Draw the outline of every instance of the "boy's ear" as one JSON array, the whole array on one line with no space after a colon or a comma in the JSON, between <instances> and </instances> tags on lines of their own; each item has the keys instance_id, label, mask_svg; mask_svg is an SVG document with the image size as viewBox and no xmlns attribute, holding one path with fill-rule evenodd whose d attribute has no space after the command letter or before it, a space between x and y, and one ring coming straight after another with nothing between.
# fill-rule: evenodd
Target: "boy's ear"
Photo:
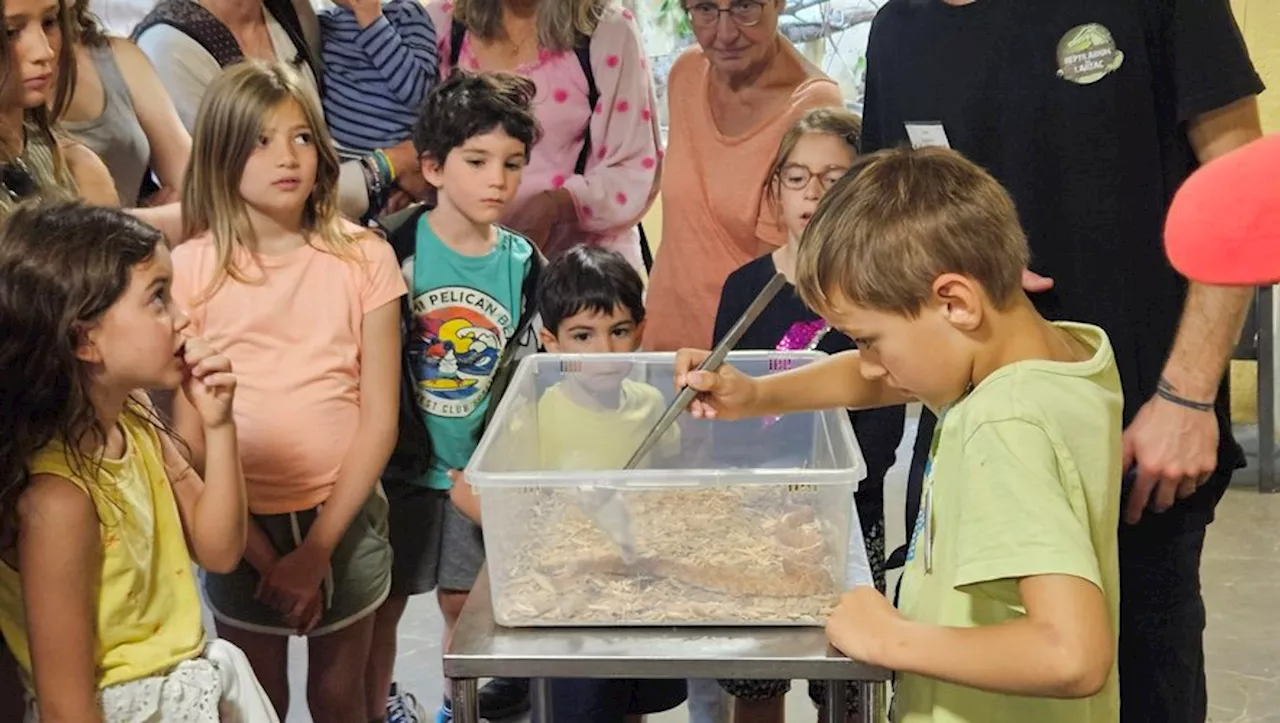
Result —
<instances>
[{"instance_id":1,"label":"boy's ear","mask_svg":"<svg viewBox=\"0 0 1280 723\"><path fill-rule=\"evenodd\" d=\"M982 323L985 310L984 303L985 295L974 280L964 275L955 273L947 273L939 276L933 283L934 302L945 316L948 322L961 331L971 332L977 329Z\"/></svg>"},{"instance_id":2,"label":"boy's ear","mask_svg":"<svg viewBox=\"0 0 1280 723\"><path fill-rule=\"evenodd\" d=\"M633 338L635 343L633 351L637 351L641 348L647 321L642 321L636 325L633 335Z\"/></svg>"},{"instance_id":3,"label":"boy's ear","mask_svg":"<svg viewBox=\"0 0 1280 723\"><path fill-rule=\"evenodd\" d=\"M432 186L440 189L443 185L443 164L436 159L430 153L425 153L420 156L419 160L421 173L426 181Z\"/></svg>"},{"instance_id":4,"label":"boy's ear","mask_svg":"<svg viewBox=\"0 0 1280 723\"><path fill-rule=\"evenodd\" d=\"M542 346L548 353L557 353L561 350L556 335L544 326L538 330L538 334L539 340Z\"/></svg>"}]
</instances>

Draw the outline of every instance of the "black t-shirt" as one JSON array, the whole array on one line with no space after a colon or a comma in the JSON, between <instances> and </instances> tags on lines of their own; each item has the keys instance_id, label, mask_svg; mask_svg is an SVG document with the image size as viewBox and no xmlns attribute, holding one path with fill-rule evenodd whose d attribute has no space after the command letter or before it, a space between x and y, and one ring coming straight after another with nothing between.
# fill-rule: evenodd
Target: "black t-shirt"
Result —
<instances>
[{"instance_id":1,"label":"black t-shirt","mask_svg":"<svg viewBox=\"0 0 1280 723\"><path fill-rule=\"evenodd\" d=\"M856 437L867 466L867 479L860 485L857 495L860 514L882 510L884 476L895 460L895 452L903 434L905 407L898 406L850 413ZM820 317L803 304L794 286L789 284L782 289L745 333L735 348L741 350L774 350L787 332L795 323L817 321ZM728 277L723 287L715 322L713 344L720 341L777 271L771 254L766 255L739 268ZM822 338L815 350L830 354L856 348L849 337L833 329Z\"/></svg>"},{"instance_id":2,"label":"black t-shirt","mask_svg":"<svg viewBox=\"0 0 1280 723\"><path fill-rule=\"evenodd\" d=\"M1029 240L1033 270L1056 281L1053 291L1031 296L1045 318L1093 323L1105 328L1114 348L1124 389L1126 424L1155 391L1183 309L1186 284L1167 262L1162 245L1163 220L1174 191L1198 164L1186 134L1188 120L1263 90L1226 0L982 0L952 7L939 0L892 0L877 14L869 38L864 151L910 143L908 125L941 122L949 145L988 170L1012 193ZM1220 466L1234 469L1243 458L1230 434L1225 385L1219 396L1221 430ZM1184 503L1174 509L1212 509L1222 485Z\"/></svg>"}]
</instances>

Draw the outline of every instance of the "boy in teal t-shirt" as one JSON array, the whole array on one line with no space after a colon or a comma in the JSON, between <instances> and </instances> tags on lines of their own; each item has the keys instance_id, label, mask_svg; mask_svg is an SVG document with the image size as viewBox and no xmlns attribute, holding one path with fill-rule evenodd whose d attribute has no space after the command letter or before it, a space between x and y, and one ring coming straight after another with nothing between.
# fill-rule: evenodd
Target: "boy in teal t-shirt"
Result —
<instances>
[{"instance_id":1,"label":"boy in teal t-shirt","mask_svg":"<svg viewBox=\"0 0 1280 723\"><path fill-rule=\"evenodd\" d=\"M507 203L514 197L539 129L531 108L535 85L523 77L495 74L456 74L431 90L422 109L413 135L424 177L437 191L437 205L428 211L420 207L385 224L410 290L402 311L405 339L400 438L382 483L390 503L389 528L393 557L391 594L378 613L367 676L371 702L370 719L399 720L405 709L422 719L424 713L392 683L397 626L409 596L435 590L445 621L445 644L485 559L481 529L449 501L450 475L466 466L518 359L537 348L535 293L542 260L529 240L497 224ZM527 682L499 679L481 690L481 714L488 718L504 718L527 707ZM436 720L448 720L451 711L447 700ZM385 711L371 704L385 696Z\"/></svg>"},{"instance_id":2,"label":"boy in teal t-shirt","mask_svg":"<svg viewBox=\"0 0 1280 723\"><path fill-rule=\"evenodd\" d=\"M693 414L730 418L828 407L867 408L918 400L939 413L920 514L911 537L897 608L872 587L846 593L826 624L831 643L853 658L897 671L892 719L905 723L1115 723L1120 717L1116 660L1120 590L1117 539L1120 505L1122 402L1119 375L1107 336L1099 327L1043 320L1019 285L1030 254L1012 200L992 177L951 150L929 148L885 151L861 158L824 198L799 244L796 267L801 298L857 343L858 348L797 370L754 380L726 366L715 373L693 371L706 353L684 352L677 361L678 380L700 391Z\"/></svg>"}]
</instances>

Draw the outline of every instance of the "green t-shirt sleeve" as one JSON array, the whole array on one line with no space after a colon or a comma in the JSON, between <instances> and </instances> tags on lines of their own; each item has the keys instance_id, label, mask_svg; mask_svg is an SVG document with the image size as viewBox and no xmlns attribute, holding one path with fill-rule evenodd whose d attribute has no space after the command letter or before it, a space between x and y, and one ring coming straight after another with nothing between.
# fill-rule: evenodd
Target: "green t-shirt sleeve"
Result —
<instances>
[{"instance_id":1,"label":"green t-shirt sleeve","mask_svg":"<svg viewBox=\"0 0 1280 723\"><path fill-rule=\"evenodd\" d=\"M955 588L997 581L1052 574L1077 576L1102 587L1100 571L1089 528L1083 492L1072 489L1063 472L1063 456L1045 429L1027 421L1007 420L981 424L966 440L963 451L963 489L960 495L956 544Z\"/></svg>"}]
</instances>

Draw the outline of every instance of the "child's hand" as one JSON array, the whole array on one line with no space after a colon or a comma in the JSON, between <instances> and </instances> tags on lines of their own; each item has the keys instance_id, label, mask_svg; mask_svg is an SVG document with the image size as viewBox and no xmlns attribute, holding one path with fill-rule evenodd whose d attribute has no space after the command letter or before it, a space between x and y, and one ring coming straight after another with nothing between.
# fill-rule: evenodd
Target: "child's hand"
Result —
<instances>
[{"instance_id":1,"label":"child's hand","mask_svg":"<svg viewBox=\"0 0 1280 723\"><path fill-rule=\"evenodd\" d=\"M904 619L888 600L872 586L860 586L844 594L839 604L827 619L826 630L828 639L833 646L850 658L872 665L886 666L885 652Z\"/></svg>"},{"instance_id":2,"label":"child's hand","mask_svg":"<svg viewBox=\"0 0 1280 723\"><path fill-rule=\"evenodd\" d=\"M189 401L198 412L206 429L220 427L232 421L232 405L237 381L228 358L215 352L203 338L193 337L187 339L182 349L183 361L186 367L182 388Z\"/></svg>"},{"instance_id":3,"label":"child's hand","mask_svg":"<svg viewBox=\"0 0 1280 723\"><path fill-rule=\"evenodd\" d=\"M716 372L696 371L697 367L711 354L706 351L683 349L676 355L675 382L677 390L687 386L699 392L689 409L695 418L731 420L754 416L753 408L759 395L757 380L740 372L728 364L722 364Z\"/></svg>"},{"instance_id":4,"label":"child's hand","mask_svg":"<svg viewBox=\"0 0 1280 723\"><path fill-rule=\"evenodd\" d=\"M322 617L324 609L323 605L324 597L321 590L317 589L316 593L298 616L285 616L285 624L296 631L298 635L308 635L316 626Z\"/></svg>"},{"instance_id":5,"label":"child's hand","mask_svg":"<svg viewBox=\"0 0 1280 723\"><path fill-rule=\"evenodd\" d=\"M329 569L329 559L304 544L278 560L267 575L261 577L255 599L280 612L288 620L300 620L320 588L321 583Z\"/></svg>"},{"instance_id":6,"label":"child's hand","mask_svg":"<svg viewBox=\"0 0 1280 723\"><path fill-rule=\"evenodd\" d=\"M383 14L381 0L334 0L335 4L354 13L358 23L362 28L368 26Z\"/></svg>"},{"instance_id":7,"label":"child's hand","mask_svg":"<svg viewBox=\"0 0 1280 723\"><path fill-rule=\"evenodd\" d=\"M452 484L450 491L450 500L461 512L479 526L481 522L481 506L480 501L461 470L450 470L448 474Z\"/></svg>"}]
</instances>

